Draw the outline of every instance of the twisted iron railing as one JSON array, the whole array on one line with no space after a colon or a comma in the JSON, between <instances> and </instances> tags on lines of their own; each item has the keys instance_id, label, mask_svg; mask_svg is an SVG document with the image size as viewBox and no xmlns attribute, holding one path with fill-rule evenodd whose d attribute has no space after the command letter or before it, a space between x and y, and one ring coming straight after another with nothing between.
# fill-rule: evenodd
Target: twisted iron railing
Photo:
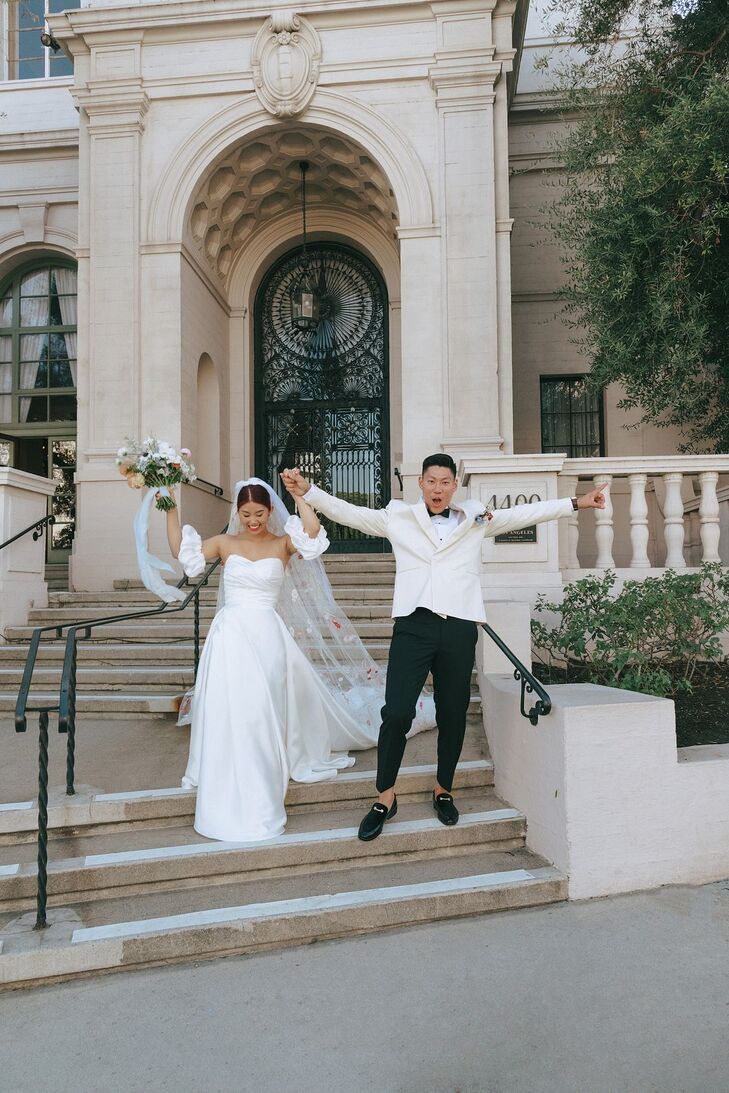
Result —
<instances>
[{"instance_id":1,"label":"twisted iron railing","mask_svg":"<svg viewBox=\"0 0 729 1093\"><path fill-rule=\"evenodd\" d=\"M48 515L33 523L4 542L0 546L1 550L18 540L30 532L32 532L33 541L37 541L44 532L47 527L55 523L55 515Z\"/></svg>"},{"instance_id":2,"label":"twisted iron railing","mask_svg":"<svg viewBox=\"0 0 729 1093\"><path fill-rule=\"evenodd\" d=\"M221 562L217 558L208 567L183 600L172 605L165 603L144 611L130 612L87 621L35 628L32 635L15 709L15 730L19 733L27 731L27 713L39 713L37 884L35 930L47 927L48 799L49 720L51 713L58 713L58 732L67 735L66 764L66 795L75 795L75 747L78 641L90 638L92 631L101 625L111 625L132 620L183 612L192 601L194 605L193 631L194 673L196 678L200 654L200 594ZM44 633L53 633L60 641L66 630L66 639L58 703L29 706L30 690L39 648ZM191 583L185 575L176 585L181 589Z\"/></svg>"},{"instance_id":3,"label":"twisted iron railing","mask_svg":"<svg viewBox=\"0 0 729 1093\"><path fill-rule=\"evenodd\" d=\"M539 681L523 664L490 626L484 622L482 628L514 666L514 678L521 684L520 695L520 713L530 721L532 725L537 725L539 716L547 716L551 711L552 705L550 696ZM533 707L527 711L525 707L525 696L535 692L538 698Z\"/></svg>"}]
</instances>

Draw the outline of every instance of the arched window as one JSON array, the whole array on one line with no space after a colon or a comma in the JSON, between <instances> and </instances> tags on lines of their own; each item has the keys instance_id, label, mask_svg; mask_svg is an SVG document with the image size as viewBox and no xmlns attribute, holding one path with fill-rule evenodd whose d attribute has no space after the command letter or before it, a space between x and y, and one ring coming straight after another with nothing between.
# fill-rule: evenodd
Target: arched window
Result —
<instances>
[{"instance_id":1,"label":"arched window","mask_svg":"<svg viewBox=\"0 0 729 1093\"><path fill-rule=\"evenodd\" d=\"M74 514L73 481L76 460L77 304L77 279L75 267L66 262L45 260L19 269L0 285L0 462L10 462L18 469L58 480L58 489L52 503L56 518L49 557L59 557L58 552L68 551L72 539Z\"/></svg>"}]
</instances>

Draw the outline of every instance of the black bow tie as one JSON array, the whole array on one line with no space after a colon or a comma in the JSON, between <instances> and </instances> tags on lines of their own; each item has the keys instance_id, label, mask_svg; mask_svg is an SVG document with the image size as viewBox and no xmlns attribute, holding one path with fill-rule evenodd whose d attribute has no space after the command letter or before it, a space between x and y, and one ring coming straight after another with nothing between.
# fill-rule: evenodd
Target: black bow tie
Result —
<instances>
[{"instance_id":1,"label":"black bow tie","mask_svg":"<svg viewBox=\"0 0 729 1093\"><path fill-rule=\"evenodd\" d=\"M450 508L446 508L440 512L437 513L433 512L428 508L427 510L430 517L432 518L438 516L442 516L448 518L450 514Z\"/></svg>"}]
</instances>

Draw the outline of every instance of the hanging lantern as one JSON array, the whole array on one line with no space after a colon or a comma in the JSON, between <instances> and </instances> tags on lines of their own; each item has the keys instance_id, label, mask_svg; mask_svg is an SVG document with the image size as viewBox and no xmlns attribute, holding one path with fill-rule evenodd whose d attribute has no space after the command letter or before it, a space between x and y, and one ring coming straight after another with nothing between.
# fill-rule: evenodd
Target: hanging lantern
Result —
<instances>
[{"instance_id":1,"label":"hanging lantern","mask_svg":"<svg viewBox=\"0 0 729 1093\"><path fill-rule=\"evenodd\" d=\"M303 271L299 280L291 293L291 311L293 324L298 330L311 331L317 328L320 316L320 297L314 285L314 279L309 270L307 248L306 219L306 174L309 166L308 161L301 161L299 165L301 173L301 197L303 236L302 259Z\"/></svg>"}]
</instances>

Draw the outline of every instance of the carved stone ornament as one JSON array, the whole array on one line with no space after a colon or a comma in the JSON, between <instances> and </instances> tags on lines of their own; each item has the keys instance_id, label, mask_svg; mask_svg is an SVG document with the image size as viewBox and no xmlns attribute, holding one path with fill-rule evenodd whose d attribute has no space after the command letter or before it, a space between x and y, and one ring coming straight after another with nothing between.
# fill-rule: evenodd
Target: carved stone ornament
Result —
<instances>
[{"instance_id":1,"label":"carved stone ornament","mask_svg":"<svg viewBox=\"0 0 729 1093\"><path fill-rule=\"evenodd\" d=\"M254 41L252 53L252 65L255 89L261 104L273 115L280 118L296 116L306 108L314 92L318 80L321 57L321 45L317 33L308 21L291 10L279 10L274 12L258 33Z\"/></svg>"}]
</instances>

